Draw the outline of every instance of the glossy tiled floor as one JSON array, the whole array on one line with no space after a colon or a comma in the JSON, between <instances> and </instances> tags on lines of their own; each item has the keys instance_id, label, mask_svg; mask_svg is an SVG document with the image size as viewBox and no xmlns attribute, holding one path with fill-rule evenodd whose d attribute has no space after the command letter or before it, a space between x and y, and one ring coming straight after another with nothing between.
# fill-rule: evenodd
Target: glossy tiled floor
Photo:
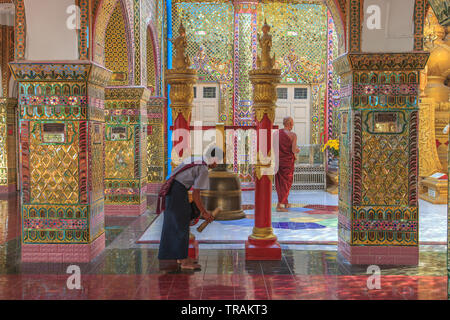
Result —
<instances>
[{"instance_id":1,"label":"glossy tiled floor","mask_svg":"<svg viewBox=\"0 0 450 320\"><path fill-rule=\"evenodd\" d=\"M287 212L276 212L275 208L276 198L276 192L272 194L274 207L272 209L272 223L273 231L280 243L289 244L303 243L320 244L336 244L338 240L337 228L338 196L322 191L290 191L289 202L294 206ZM244 242L251 233L254 225L254 191L249 192L243 192L243 202L245 207L246 218L232 221L214 221L201 233L197 232L195 227L190 230L200 243L206 243L217 242L233 244L233 248L244 248ZM447 244L447 205L436 205L420 200L419 205L419 224L420 244ZM139 240L142 243L152 243L159 242L162 227L163 217L161 214ZM238 247L236 243L242 244Z\"/></svg>"},{"instance_id":2,"label":"glossy tiled floor","mask_svg":"<svg viewBox=\"0 0 450 320\"><path fill-rule=\"evenodd\" d=\"M245 253L243 249L210 244L200 245L200 262L203 270L196 272L181 272L173 261L158 261L156 245L136 243L155 217L148 212L139 218L106 218L106 250L91 263L79 265L81 272L81 290L71 290L67 288L67 264L24 263L20 262L20 222L16 197L0 200L0 299L202 299L357 299L447 299L446 245L420 245L420 264L413 267L392 267L386 266L381 268L381 289L369 290L367 286L368 276L366 266L351 266L339 256L335 245L283 245L282 261L245 261Z\"/></svg>"}]
</instances>

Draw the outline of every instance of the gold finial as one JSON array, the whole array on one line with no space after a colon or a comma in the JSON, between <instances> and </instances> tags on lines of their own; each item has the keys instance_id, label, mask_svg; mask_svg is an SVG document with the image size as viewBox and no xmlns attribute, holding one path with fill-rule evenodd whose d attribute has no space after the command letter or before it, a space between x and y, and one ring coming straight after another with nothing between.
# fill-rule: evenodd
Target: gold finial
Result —
<instances>
[{"instance_id":1,"label":"gold finial","mask_svg":"<svg viewBox=\"0 0 450 320\"><path fill-rule=\"evenodd\" d=\"M263 28L262 26L262 30L264 33L268 33L269 32L271 28L267 23L266 19L265 17Z\"/></svg>"},{"instance_id":2,"label":"gold finial","mask_svg":"<svg viewBox=\"0 0 450 320\"><path fill-rule=\"evenodd\" d=\"M173 44L175 48L175 55L173 61L173 65L175 70L185 70L189 68L191 64L191 62L189 58L186 54L187 43L186 38L186 31L182 23L181 22L179 29L179 35L177 38L173 39L169 39Z\"/></svg>"},{"instance_id":3,"label":"gold finial","mask_svg":"<svg viewBox=\"0 0 450 320\"><path fill-rule=\"evenodd\" d=\"M185 29L182 22L181 23L179 29L179 34L181 35L185 34Z\"/></svg>"},{"instance_id":4,"label":"gold finial","mask_svg":"<svg viewBox=\"0 0 450 320\"><path fill-rule=\"evenodd\" d=\"M272 37L269 33L270 27L267 23L266 18L264 24L262 27L263 35L261 36L258 32L258 41L261 48L261 56L257 55L257 65L258 69L267 70L272 70L274 66L275 62L275 54L272 58L270 55L272 44Z\"/></svg>"}]
</instances>

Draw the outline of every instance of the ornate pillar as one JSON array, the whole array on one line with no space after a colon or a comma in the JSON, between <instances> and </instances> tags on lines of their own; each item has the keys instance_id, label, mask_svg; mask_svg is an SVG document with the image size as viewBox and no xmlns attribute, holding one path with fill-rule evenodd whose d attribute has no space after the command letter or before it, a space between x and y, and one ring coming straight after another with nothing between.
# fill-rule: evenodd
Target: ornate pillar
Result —
<instances>
[{"instance_id":1,"label":"ornate pillar","mask_svg":"<svg viewBox=\"0 0 450 320\"><path fill-rule=\"evenodd\" d=\"M17 189L16 187L17 183L16 158L17 151L16 140L16 117L17 99L11 98L0 98L0 194L4 194L15 193Z\"/></svg>"},{"instance_id":2,"label":"ornate pillar","mask_svg":"<svg viewBox=\"0 0 450 320\"><path fill-rule=\"evenodd\" d=\"M187 46L186 39L185 30L182 24L180 24L179 35L176 39L172 40L176 51L173 61L173 69L166 70L166 81L171 86L169 96L171 103L172 117L173 121L172 148L172 166L175 167L188 155L186 151L190 149L190 125L193 97L194 99L193 86L197 82L196 69L190 69L191 63L189 57L184 53Z\"/></svg>"},{"instance_id":3,"label":"ornate pillar","mask_svg":"<svg viewBox=\"0 0 450 320\"><path fill-rule=\"evenodd\" d=\"M189 153L190 147L190 125L193 96L193 86L196 82L196 70L192 69L188 69L184 72L171 69L166 72L166 81L171 87L169 95L171 102L171 106L173 123L172 144L172 167L176 167Z\"/></svg>"},{"instance_id":4,"label":"ornate pillar","mask_svg":"<svg viewBox=\"0 0 450 320\"><path fill-rule=\"evenodd\" d=\"M185 50L187 46L185 29L180 23L179 36L175 39L171 40L175 48L175 55L173 61L173 69L166 70L166 81L170 87L169 98L171 102L173 124L172 143L173 141L171 158L173 168L180 164L185 157L190 155L190 125L193 97L194 99L193 85L197 82L196 69L190 69L191 63L190 58L186 55ZM198 259L198 243L195 239L194 235L190 233L189 247L188 256L194 259Z\"/></svg>"},{"instance_id":5,"label":"ornate pillar","mask_svg":"<svg viewBox=\"0 0 450 320\"><path fill-rule=\"evenodd\" d=\"M151 97L147 104L147 129L146 127L147 137L147 194L157 194L167 175L167 146L166 115L167 98L163 97Z\"/></svg>"},{"instance_id":6,"label":"ornate pillar","mask_svg":"<svg viewBox=\"0 0 450 320\"><path fill-rule=\"evenodd\" d=\"M271 36L269 33L270 28L266 23L263 27L263 35L260 40L262 54L257 61L257 69L250 71L250 79L253 84L253 107L255 114L255 118L257 134L257 162L255 166L255 225L252 233L246 242L246 260L281 260L281 248L273 232L271 220L273 173L271 143L272 145L272 127L275 116L275 103L277 99L276 90L276 86L280 80L281 70L273 68L275 58L270 56L270 50L272 43Z\"/></svg>"},{"instance_id":7,"label":"ornate pillar","mask_svg":"<svg viewBox=\"0 0 450 320\"><path fill-rule=\"evenodd\" d=\"M1 79L0 110L0 194L7 194L16 192L17 177L16 164L16 117L17 99L10 97L15 97L13 92L10 92L10 84L11 74L8 63L14 59L14 26L0 25L0 47Z\"/></svg>"},{"instance_id":8,"label":"ornate pillar","mask_svg":"<svg viewBox=\"0 0 450 320\"><path fill-rule=\"evenodd\" d=\"M254 125L254 117L252 113L252 85L249 76L249 72L256 68L257 38L257 18L258 0L234 0L234 38L233 87L234 91L233 100L233 125L238 126L250 126ZM245 158L246 155L251 153L251 144L246 143L243 145L238 143L238 136L241 136L242 141L246 140L250 131L244 131L236 130L233 144L234 150L234 161L233 165L234 171L238 173L243 183L253 183L253 172L254 168L252 164L248 163L250 160L240 160Z\"/></svg>"},{"instance_id":9,"label":"ornate pillar","mask_svg":"<svg viewBox=\"0 0 450 320\"><path fill-rule=\"evenodd\" d=\"M257 41L256 36L258 0L234 0L234 53L234 89L235 91L233 105L233 123L237 126L248 126L253 125L253 116L251 112L252 94L251 82L249 78L249 72L256 68L256 55Z\"/></svg>"},{"instance_id":10,"label":"ornate pillar","mask_svg":"<svg viewBox=\"0 0 450 320\"><path fill-rule=\"evenodd\" d=\"M104 89L111 76L110 71L94 63L83 61L59 63L44 62L40 63L26 61L10 63L13 74L19 85L20 148L21 166L22 262L89 262L105 248L104 216Z\"/></svg>"},{"instance_id":11,"label":"ornate pillar","mask_svg":"<svg viewBox=\"0 0 450 320\"><path fill-rule=\"evenodd\" d=\"M0 226L1 224L0 233L0 273L7 274L10 269L10 262L16 260L16 245L8 242L20 236L20 218L18 214L19 207L18 204L18 197L9 197L4 195L0 195Z\"/></svg>"},{"instance_id":12,"label":"ornate pillar","mask_svg":"<svg viewBox=\"0 0 450 320\"><path fill-rule=\"evenodd\" d=\"M147 165L145 123L147 119L147 102L150 96L150 91L144 87L108 87L105 91L105 214L109 216L138 216L145 212L147 204L146 195Z\"/></svg>"},{"instance_id":13,"label":"ornate pillar","mask_svg":"<svg viewBox=\"0 0 450 320\"><path fill-rule=\"evenodd\" d=\"M335 60L334 65L341 78L341 93L340 110L341 116L340 151L338 252L352 264L394 264L417 265L419 252L418 200L417 180L418 172L418 114L419 70L424 68L429 54L423 52L374 54L350 53L342 56Z\"/></svg>"}]
</instances>

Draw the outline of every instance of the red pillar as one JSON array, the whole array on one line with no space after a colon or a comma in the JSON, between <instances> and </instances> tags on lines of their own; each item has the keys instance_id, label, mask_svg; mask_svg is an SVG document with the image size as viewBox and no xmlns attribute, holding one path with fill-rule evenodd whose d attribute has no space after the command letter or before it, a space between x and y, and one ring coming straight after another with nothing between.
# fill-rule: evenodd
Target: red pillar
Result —
<instances>
[{"instance_id":1,"label":"red pillar","mask_svg":"<svg viewBox=\"0 0 450 320\"><path fill-rule=\"evenodd\" d=\"M252 233L246 242L246 260L281 260L281 247L277 241L277 237L273 234L271 219L272 205L272 185L273 175L268 175L264 170L264 164L258 163L255 170L256 174L255 181L255 226ZM256 120L257 134L257 150L258 154L265 154L267 149L267 155L270 155L271 145L272 122L267 113L265 113L260 121ZM258 156L258 162L261 160Z\"/></svg>"},{"instance_id":2,"label":"red pillar","mask_svg":"<svg viewBox=\"0 0 450 320\"><path fill-rule=\"evenodd\" d=\"M185 149L183 148L190 148L190 112L187 116L188 118L187 120L181 111L177 116L174 122L173 127L173 150L176 150L176 147L180 144L184 145L182 149L180 145L180 149L177 155L182 160ZM199 247L198 242L192 234L191 235L189 242L188 256L193 259L197 260L199 253ZM183 132L177 131L177 129L184 129ZM187 138L187 141L183 140Z\"/></svg>"},{"instance_id":3,"label":"red pillar","mask_svg":"<svg viewBox=\"0 0 450 320\"><path fill-rule=\"evenodd\" d=\"M190 113L187 120L182 113L178 113L174 121L173 128L173 150L179 149L177 153L177 157L182 160L184 151L190 149ZM177 161L172 161L174 166L178 165Z\"/></svg>"}]
</instances>

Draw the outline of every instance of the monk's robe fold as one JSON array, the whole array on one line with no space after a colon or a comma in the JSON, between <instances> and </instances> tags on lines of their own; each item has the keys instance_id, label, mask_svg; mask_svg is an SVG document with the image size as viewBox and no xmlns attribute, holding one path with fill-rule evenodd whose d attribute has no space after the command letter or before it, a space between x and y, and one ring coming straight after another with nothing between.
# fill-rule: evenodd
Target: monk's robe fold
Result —
<instances>
[{"instance_id":1,"label":"monk's robe fold","mask_svg":"<svg viewBox=\"0 0 450 320\"><path fill-rule=\"evenodd\" d=\"M292 150L292 138L288 135L284 129L280 129L278 133L279 137L278 164L278 170L275 176L275 185L278 196L278 203L283 204L288 204L288 196L293 182L293 178L295 162L295 156Z\"/></svg>"}]
</instances>

